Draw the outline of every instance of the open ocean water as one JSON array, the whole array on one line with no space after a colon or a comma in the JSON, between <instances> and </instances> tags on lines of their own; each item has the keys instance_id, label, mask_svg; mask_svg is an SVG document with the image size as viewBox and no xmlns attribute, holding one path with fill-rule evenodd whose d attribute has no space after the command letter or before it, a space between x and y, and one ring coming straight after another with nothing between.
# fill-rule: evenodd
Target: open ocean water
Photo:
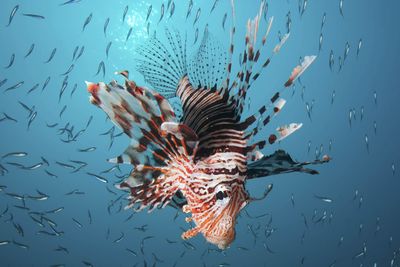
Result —
<instances>
[{"instance_id":1,"label":"open ocean water","mask_svg":"<svg viewBox=\"0 0 400 267\"><path fill-rule=\"evenodd\" d=\"M277 43L289 31L289 38L252 86L245 103L244 118L255 112L271 98L274 92L282 87L301 56L316 55L316 60L298 80L281 94L287 101L286 107L257 136L256 140L263 140L278 126L293 122L304 123L300 130L283 141L264 148L263 153L268 155L282 148L298 161L310 161L328 154L332 160L327 164L313 166L320 174L292 173L254 179L245 184L250 196L261 197L266 186L272 183L274 188L264 200L251 203L242 210L237 220L235 239L228 249L222 250L207 242L202 234L183 242L180 235L190 227L185 221L186 214L169 207L151 212L124 210L127 194L114 186L129 173L131 166L124 165L117 169L107 159L119 155L131 141L115 127L101 110L89 103L85 82L123 80L114 71L130 70L130 78L139 85L151 87L136 70L135 49L156 31L161 36L165 27L176 29L187 37L187 54L193 54L200 45L205 26L228 52L232 18L230 0L219 0L211 13L215 1L193 0L191 12L186 19L190 0L119 1L61 0L20 1L2 0L0 11L0 233L0 266L333 266L400 266L399 169L400 128L398 117L400 113L398 75L400 36L398 28L399 1L328 0L268 0L267 19L273 16L274 21L258 66L269 56ZM243 52L247 20L256 16L261 1L235 0L236 18L235 51L232 58L232 77L240 70L239 53ZM267 21L262 17L260 27L260 36L266 31ZM165 13L160 22L162 4Z\"/></svg>"}]
</instances>

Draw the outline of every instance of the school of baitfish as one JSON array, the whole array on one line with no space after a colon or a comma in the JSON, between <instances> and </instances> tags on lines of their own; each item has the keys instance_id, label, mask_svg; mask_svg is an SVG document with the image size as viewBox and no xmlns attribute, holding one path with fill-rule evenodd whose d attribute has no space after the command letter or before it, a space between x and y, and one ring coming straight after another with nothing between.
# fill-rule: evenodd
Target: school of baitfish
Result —
<instances>
[{"instance_id":1,"label":"school of baitfish","mask_svg":"<svg viewBox=\"0 0 400 267\"><path fill-rule=\"evenodd\" d=\"M218 9L221 0L214 0L209 10L203 10L191 0L181 2L169 0L158 5L149 4L143 15L148 38L137 47L136 70L144 78L145 84L141 85L130 79L131 74L126 70L116 71L123 81L122 86L114 80L107 84L86 82L91 103L101 108L115 125L99 135L109 137L109 150L117 138L125 134L130 140L130 144L120 156L108 160L112 165L103 171L94 171L86 161L72 159L68 161L41 157L26 165L19 159L30 159L29 151L5 151L0 160L0 176L12 176L17 170L28 171L43 170L44 174L55 179L61 177L63 171L86 175L102 183L111 197L107 210L110 216L114 215L112 208L121 213L124 205L128 216L125 221L134 221L132 209L136 211L168 207L178 210L173 221L183 212L192 228L183 229L182 240L166 238L166 242L171 245L181 243L185 249L180 258L188 251L196 251L197 247L187 240L201 233L207 241L218 248L208 247L200 256L216 252L224 255L237 235L248 234L234 231L240 213L251 219L263 219L266 224L247 224L248 231L255 241L265 238L261 242L268 253L275 253L267 241L276 230L269 214L251 215L245 208L252 202L266 199L274 185L268 184L262 197L254 197L244 188L250 180L292 172L319 173L306 165L329 163L333 140L329 140L329 152L325 152L322 144L315 147L315 159L298 163L285 151L277 149L269 155L264 155L266 149L281 141L302 127L303 123L290 123L271 130L267 135L265 131L287 102L281 95L290 95L296 86L301 86L301 95L308 118L312 119L314 101L304 102L305 87L299 78L319 56L305 54L276 92L271 93L268 103L252 111L251 115L245 116L246 103L250 108L249 89L258 90L256 81L290 38L293 11L286 14L285 32L278 31L278 41L273 47L271 57L264 51L273 38L269 36L275 18L268 15L268 2L262 1L254 18L248 20L245 37L237 39L235 19L238 13L233 0L229 1L230 11L221 11L219 26L227 34L230 44L224 47L207 24L204 30L199 30L199 22ZM0 194L14 201L3 205L0 215L2 225L12 225L16 232L15 239L0 239L0 248L12 245L27 251L36 244L25 240L24 224L30 223L37 225L36 235L61 238L66 234L52 216L64 212L65 207L59 206L46 209L35 209L31 202L52 202L52 194L35 188L33 193L10 191L7 185L0 181ZM72 121L63 124L63 115L69 106L61 103L68 91L71 99L84 81L71 81L69 76L79 65L79 60L85 53L85 44L73 48L72 60L61 74L52 75L28 88L26 94L45 91L55 79L62 79L57 101L61 107L58 113L59 122L45 122L45 127L55 130L61 143L70 144L78 142L92 124L94 114L89 116L85 124L79 127ZM36 109L40 103L27 104L22 98L15 102L27 115L22 119L2 111L0 126L9 123L23 123L27 131L36 126L38 117L45 117ZM353 50L356 57L361 56L363 41L360 37L355 45L345 42L344 51L337 57L334 50L330 51L326 66L333 72L340 72ZM164 265L165 261L154 252L146 252L145 243L158 237L154 235L145 235L140 241L140 252L126 247L127 252L135 257L143 256L142 264ZM173 18L178 5L185 5L187 12L181 15L187 20L194 33L194 39L189 41L185 32L168 26L167 20ZM25 10L22 4L18 4L10 11L6 27L13 27L13 22L21 16L35 20L46 20L46 16ZM331 223L334 215L326 210L320 212L315 209L312 217L301 213L305 228L309 229L311 225ZM2 77L0 85L4 94L19 93L26 84L23 80L12 82ZM18 57L26 59L33 55L38 46L33 42L23 54L12 53L4 69L17 69L15 62ZM121 18L106 17L100 30L107 40L112 21L118 19L124 23L132 3L123 7ZM364 106L358 109L351 107L348 113L348 125L353 128L357 119L365 121ZM93 223L92 211L88 209L86 219L71 217L71 222L79 229ZM317 40L319 54L324 46L324 29L328 15L324 11ZM90 144L80 143L77 154L95 153L99 148ZM91 11L83 21L80 31L85 33L97 13ZM43 60L43 64L51 64L61 49L53 48ZM298 13L300 17L306 16L308 0L299 0ZM109 74L103 59L97 66L96 76ZM354 255L353 260L368 255L366 242ZM363 195L356 189L353 200L360 209L363 203ZM77 187L67 192L63 196L75 196L88 194ZM315 199L325 203L334 203L333 198L314 193ZM78 4L83 0L70 0L59 3L60 9ZM71 249L58 244L53 251L70 255ZM112 243L119 243L128 237L122 232L112 239ZM144 233L150 231L149 225L134 226L135 231ZM13 215L20 211L28 216L29 221L20 221ZM130 26L123 40L127 44L135 30ZM340 0L337 9L342 17L345 13L345 2ZM395 251L388 265L396 266L399 250ZM83 266L97 266L96 261L81 259ZM132 169L127 173L123 173L121 163L132 164ZM108 59L113 41L108 41L104 52ZM194 56L188 56L188 46L197 45ZM365 150L370 153L369 137L364 134ZM236 51L236 43L244 40L244 51ZM376 233L380 231L380 217L376 218ZM250 251L250 247L237 246L238 251ZM223 258L216 266L230 266ZM336 93L333 89L330 104L334 105ZM373 91L372 100L377 106L377 92ZM129 194L115 191L111 183ZM106 231L106 239L110 239L111 225ZM295 198L291 193L290 203L295 208ZM395 163L391 164L391 173L395 176ZM308 141L307 150L311 152L312 142ZM344 236L340 236L338 246L344 242ZM373 121L375 135L377 132L377 122ZM363 231L363 224L359 224L358 231ZM233 55L240 57L237 65ZM300 261L301 266L306 261L304 256ZM66 266L63 262L51 266ZM111 174L119 181L111 181ZM180 264L177 259L171 266ZM335 266L336 260L327 265ZM253 141L256 136L262 141ZM147 218L154 220L157 215ZM226 32L230 23L230 31Z\"/></svg>"}]
</instances>

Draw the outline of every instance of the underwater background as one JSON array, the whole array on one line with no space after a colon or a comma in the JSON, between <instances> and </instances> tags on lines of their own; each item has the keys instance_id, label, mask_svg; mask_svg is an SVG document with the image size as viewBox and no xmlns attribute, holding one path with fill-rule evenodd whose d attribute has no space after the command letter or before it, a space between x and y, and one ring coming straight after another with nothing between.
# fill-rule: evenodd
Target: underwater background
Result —
<instances>
[{"instance_id":1,"label":"underwater background","mask_svg":"<svg viewBox=\"0 0 400 267\"><path fill-rule=\"evenodd\" d=\"M125 166L106 172L114 166L106 161L122 152L129 141L106 117L104 113L89 103L85 81L110 81L118 78L113 72L126 69L130 71L130 78L140 85L147 86L140 74L135 71L135 47L148 38L147 24L151 35L155 31L162 32L166 26L187 34L189 53L198 47L205 27L228 49L231 20L230 1L220 0L210 14L214 1L194 0L190 16L186 19L189 1L174 0L175 11L166 8L168 1L49 1L4 1L0 5L0 133L0 266L398 266L400 261L399 200L400 177L398 172L400 143L398 70L400 39L397 19L400 2L395 0L380 1L346 0L323 1L307 0L268 1L268 17L274 16L274 21L263 57L269 55L281 36L287 32L290 17L290 37L249 92L246 114L254 112L271 98L274 91L282 85L302 55L318 55L317 59L296 84L284 93L288 103L268 128L291 122L303 122L302 129L286 140L265 149L264 154L271 154L277 149L285 149L296 160L307 161L327 153L332 159L328 164L318 165L319 176L298 173L267 177L249 181L245 188L254 196L262 195L267 184L273 183L274 188L265 200L252 203L242 211L236 225L236 239L227 250L219 250L200 235L184 242L179 235L189 228L183 214L170 207L149 213L124 210L126 193L114 187L132 167ZM233 73L239 70L238 53L243 50L247 19L255 17L261 2L236 0L236 47L233 59ZM162 3L166 6L163 20L159 22ZM199 8L201 12L197 23L193 23ZM266 138L268 129L264 130L258 138ZM197 27L199 34L197 42L193 45ZM152 10L146 23L150 5ZM228 16L223 27L224 14Z\"/></svg>"}]
</instances>

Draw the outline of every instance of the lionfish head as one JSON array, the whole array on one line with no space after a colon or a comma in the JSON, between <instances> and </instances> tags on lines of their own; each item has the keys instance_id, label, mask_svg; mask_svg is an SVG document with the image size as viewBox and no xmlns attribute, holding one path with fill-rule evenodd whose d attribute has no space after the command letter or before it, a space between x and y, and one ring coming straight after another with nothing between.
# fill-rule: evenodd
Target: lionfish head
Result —
<instances>
[{"instance_id":1,"label":"lionfish head","mask_svg":"<svg viewBox=\"0 0 400 267\"><path fill-rule=\"evenodd\" d=\"M207 202L202 204L201 212L197 213L198 214L192 212L192 217L196 225L196 229L203 234L207 241L218 246L221 250L227 248L233 241L235 237L235 227L236 219L241 209L245 207L249 198L243 184L236 183L233 185L229 185L222 183L216 186L211 194L212 194Z\"/></svg>"}]
</instances>

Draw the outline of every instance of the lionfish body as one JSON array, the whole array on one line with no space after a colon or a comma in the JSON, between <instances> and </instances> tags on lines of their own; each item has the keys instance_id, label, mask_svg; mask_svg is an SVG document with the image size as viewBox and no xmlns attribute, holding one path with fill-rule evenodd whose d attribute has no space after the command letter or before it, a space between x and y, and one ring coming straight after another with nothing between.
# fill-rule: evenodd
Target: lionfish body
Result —
<instances>
[{"instance_id":1,"label":"lionfish body","mask_svg":"<svg viewBox=\"0 0 400 267\"><path fill-rule=\"evenodd\" d=\"M235 27L231 28L231 41L228 58L206 28L202 41L198 50L189 62L186 53L186 43L177 32L166 30L167 46L154 36L139 48L138 70L155 90L139 86L128 78L128 71L121 72L125 79L124 87L114 81L109 84L101 83L88 83L88 90L91 94L91 102L103 109L112 120L131 139L131 143L121 156L109 161L115 163L128 163L134 166L130 176L118 186L130 192L128 208L139 210L147 208L151 211L155 208L161 208L170 205L192 215L185 220L194 222L196 226L182 234L182 238L186 239L202 233L208 241L225 249L234 239L236 218L240 210L253 200L245 189L245 182L250 179L288 172L305 172L313 174L318 172L303 167L306 165L326 162L329 158L312 162L297 163L286 152L279 150L269 156L265 156L259 151L267 145L280 141L301 127L301 124L294 123L287 126L279 127L275 133L271 133L266 141L249 144L252 139L281 109L286 102L280 96L280 92L275 93L268 104L260 108L257 113L243 120L241 116L247 91L271 60L267 59L258 72L253 73L253 68L261 56L260 49L255 50L256 36L259 26L259 22L265 10L263 3L260 11L253 21L249 21L246 39L246 47L243 53L243 68L237 74L231 84L231 60L234 48L233 43ZM311 64L315 57L305 57L304 62L294 69L284 87L289 87L294 81ZM167 98L179 97L183 116L178 119ZM264 47L271 22L261 42ZM281 43L273 51L279 51Z\"/></svg>"}]
</instances>

